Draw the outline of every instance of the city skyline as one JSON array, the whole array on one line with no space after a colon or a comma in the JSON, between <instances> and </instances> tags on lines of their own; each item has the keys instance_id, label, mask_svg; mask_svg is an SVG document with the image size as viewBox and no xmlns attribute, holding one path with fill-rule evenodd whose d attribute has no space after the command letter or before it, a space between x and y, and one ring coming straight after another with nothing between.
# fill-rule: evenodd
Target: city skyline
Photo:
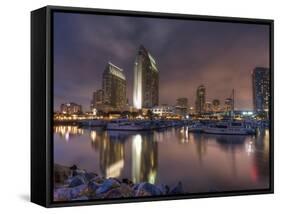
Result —
<instances>
[{"instance_id":1,"label":"city skyline","mask_svg":"<svg viewBox=\"0 0 281 214\"><path fill-rule=\"evenodd\" d=\"M218 98L222 104L228 97L232 89L236 89L235 108L253 109L251 73L256 66L269 67L269 27L261 25L207 22L150 18L122 17L114 17L97 15L63 14L55 13L54 37L54 107L57 111L61 103L74 102L82 105L85 110L89 110L93 92L99 90L102 84L102 73L107 62L111 61L124 69L124 73L127 78L127 91L129 102L132 106L134 62L140 43L148 48L157 62L159 72L159 104L167 103L174 106L178 97L184 97L188 98L190 106L195 106L196 92L198 86L202 84L206 87L206 101L211 101Z\"/></svg>"}]
</instances>

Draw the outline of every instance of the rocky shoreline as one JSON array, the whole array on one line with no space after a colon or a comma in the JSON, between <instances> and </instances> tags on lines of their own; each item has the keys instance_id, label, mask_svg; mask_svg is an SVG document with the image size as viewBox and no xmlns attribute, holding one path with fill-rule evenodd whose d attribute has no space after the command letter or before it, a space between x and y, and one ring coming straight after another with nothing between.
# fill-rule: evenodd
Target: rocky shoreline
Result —
<instances>
[{"instance_id":1,"label":"rocky shoreline","mask_svg":"<svg viewBox=\"0 0 281 214\"><path fill-rule=\"evenodd\" d=\"M87 170L80 169L75 165L68 167L55 164L54 167L54 191L53 193L54 201L68 201L83 200L104 199L123 198L127 198L149 196L177 195L184 193L182 183L178 181L178 184L173 187L163 184L157 184L157 185L146 182L138 183L134 183L128 179L124 179L120 180L116 178L105 178L95 173L85 171Z\"/></svg>"}]
</instances>

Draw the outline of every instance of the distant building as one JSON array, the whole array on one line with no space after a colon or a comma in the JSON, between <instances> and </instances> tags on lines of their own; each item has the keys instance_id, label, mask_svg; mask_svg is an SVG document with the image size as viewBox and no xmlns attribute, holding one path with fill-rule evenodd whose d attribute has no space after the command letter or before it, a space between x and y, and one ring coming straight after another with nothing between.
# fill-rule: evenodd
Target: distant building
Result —
<instances>
[{"instance_id":1,"label":"distant building","mask_svg":"<svg viewBox=\"0 0 281 214\"><path fill-rule=\"evenodd\" d=\"M163 105L159 106L155 106L152 108L151 109L152 113L160 116L165 116L174 114L174 109L175 111L174 107L166 105Z\"/></svg>"},{"instance_id":2,"label":"distant building","mask_svg":"<svg viewBox=\"0 0 281 214\"><path fill-rule=\"evenodd\" d=\"M187 115L188 111L188 99L186 98L178 98L176 104L175 109L175 113L184 117Z\"/></svg>"},{"instance_id":3,"label":"distant building","mask_svg":"<svg viewBox=\"0 0 281 214\"><path fill-rule=\"evenodd\" d=\"M220 107L220 100L216 99L215 98L212 102L212 108L213 112L219 112L221 110Z\"/></svg>"},{"instance_id":4,"label":"distant building","mask_svg":"<svg viewBox=\"0 0 281 214\"><path fill-rule=\"evenodd\" d=\"M187 108L188 106L188 99L186 98L178 98L177 101L176 106L185 107Z\"/></svg>"},{"instance_id":5,"label":"distant building","mask_svg":"<svg viewBox=\"0 0 281 214\"><path fill-rule=\"evenodd\" d=\"M192 106L190 107L189 108L188 113L191 114L195 114L196 113L196 109Z\"/></svg>"},{"instance_id":6,"label":"distant building","mask_svg":"<svg viewBox=\"0 0 281 214\"><path fill-rule=\"evenodd\" d=\"M124 73L122 69L113 64L109 62L106 67L103 73L103 80L102 84L103 96L103 104L115 110L121 110L125 107L126 103L126 78Z\"/></svg>"},{"instance_id":7,"label":"distant building","mask_svg":"<svg viewBox=\"0 0 281 214\"><path fill-rule=\"evenodd\" d=\"M206 100L206 90L204 85L200 85L197 89L196 94L196 112L200 114L203 113L204 113L204 109Z\"/></svg>"},{"instance_id":8,"label":"distant building","mask_svg":"<svg viewBox=\"0 0 281 214\"><path fill-rule=\"evenodd\" d=\"M212 103L210 102L205 102L204 112L205 111L206 113L210 113L213 112L212 105Z\"/></svg>"},{"instance_id":9,"label":"distant building","mask_svg":"<svg viewBox=\"0 0 281 214\"><path fill-rule=\"evenodd\" d=\"M133 104L136 109L147 108L151 108L158 105L159 101L159 72L157 68L155 60L147 50L141 45L138 51L134 67L134 75L133 98Z\"/></svg>"},{"instance_id":10,"label":"distant building","mask_svg":"<svg viewBox=\"0 0 281 214\"><path fill-rule=\"evenodd\" d=\"M252 76L253 96L253 103L254 111L257 112L268 112L269 108L270 98L270 73L269 68L257 67L253 70Z\"/></svg>"},{"instance_id":11,"label":"distant building","mask_svg":"<svg viewBox=\"0 0 281 214\"><path fill-rule=\"evenodd\" d=\"M225 100L224 107L224 111L227 112L233 111L233 99L231 98L226 98Z\"/></svg>"},{"instance_id":12,"label":"distant building","mask_svg":"<svg viewBox=\"0 0 281 214\"><path fill-rule=\"evenodd\" d=\"M94 109L94 108L97 109L101 109L103 104L103 91L104 90L100 89L94 92L93 93L92 101L91 104L91 108Z\"/></svg>"},{"instance_id":13,"label":"distant building","mask_svg":"<svg viewBox=\"0 0 281 214\"><path fill-rule=\"evenodd\" d=\"M63 114L78 114L82 113L82 106L75 103L63 103L65 104L61 104L60 108L60 112Z\"/></svg>"}]
</instances>

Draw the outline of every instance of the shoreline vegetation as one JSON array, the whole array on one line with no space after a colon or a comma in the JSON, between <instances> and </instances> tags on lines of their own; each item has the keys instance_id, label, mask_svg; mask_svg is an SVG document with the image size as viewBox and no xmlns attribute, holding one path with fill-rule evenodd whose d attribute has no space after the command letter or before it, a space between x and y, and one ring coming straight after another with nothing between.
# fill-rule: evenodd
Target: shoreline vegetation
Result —
<instances>
[{"instance_id":1,"label":"shoreline vegetation","mask_svg":"<svg viewBox=\"0 0 281 214\"><path fill-rule=\"evenodd\" d=\"M54 201L70 201L85 200L102 199L125 198L141 197L150 196L154 196L175 195L184 194L183 187L182 183L179 181L173 188L165 184L153 184L146 182L134 183L130 180L126 178L121 179L113 178L106 178L95 173L80 169L75 165L70 167L64 166L58 164L54 164L54 184L53 197Z\"/></svg>"}]
</instances>

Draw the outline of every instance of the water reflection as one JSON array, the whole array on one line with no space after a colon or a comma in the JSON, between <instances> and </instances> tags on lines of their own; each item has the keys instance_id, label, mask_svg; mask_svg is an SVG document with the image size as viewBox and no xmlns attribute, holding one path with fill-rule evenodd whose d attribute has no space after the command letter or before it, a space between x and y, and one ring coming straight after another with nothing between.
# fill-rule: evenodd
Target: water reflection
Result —
<instances>
[{"instance_id":1,"label":"water reflection","mask_svg":"<svg viewBox=\"0 0 281 214\"><path fill-rule=\"evenodd\" d=\"M205 139L205 135L200 134L198 133L194 133L191 137L191 141L195 143L195 147L197 154L200 165L202 165L203 161L203 155L204 157L207 153L207 143L209 139Z\"/></svg>"},{"instance_id":2,"label":"water reflection","mask_svg":"<svg viewBox=\"0 0 281 214\"><path fill-rule=\"evenodd\" d=\"M158 152L157 141L153 141L153 134L149 134L145 135L138 134L132 137L132 176L133 182L139 183L144 181L149 182L154 184L156 181L158 162Z\"/></svg>"},{"instance_id":3,"label":"water reflection","mask_svg":"<svg viewBox=\"0 0 281 214\"><path fill-rule=\"evenodd\" d=\"M103 176L107 177L119 177L121 174L124 167L124 159L125 147L123 142L124 138L117 133L107 132L97 132L96 130L92 130L90 133L91 143L93 149L99 152L99 160L100 170Z\"/></svg>"},{"instance_id":4,"label":"water reflection","mask_svg":"<svg viewBox=\"0 0 281 214\"><path fill-rule=\"evenodd\" d=\"M252 178L258 181L263 181L268 179L269 172L270 168L270 162L269 149L270 149L269 145L270 139L269 130L267 129L265 130L259 130L258 134L256 138L255 149L256 151L253 153L254 159L252 168L251 173Z\"/></svg>"},{"instance_id":5,"label":"water reflection","mask_svg":"<svg viewBox=\"0 0 281 214\"><path fill-rule=\"evenodd\" d=\"M184 184L195 191L209 191L210 187L221 188L224 190L236 188L267 188L269 181L269 130L260 130L256 136L213 135L198 133L189 133L187 127L173 128L147 132L106 131L97 129L95 130L84 130L77 127L65 126L60 127L54 127L55 136L54 153L55 162L60 163L65 165L76 164L83 168L93 171L106 177L128 178L137 183L142 182L176 184L180 179Z\"/></svg>"},{"instance_id":6,"label":"water reflection","mask_svg":"<svg viewBox=\"0 0 281 214\"><path fill-rule=\"evenodd\" d=\"M78 135L83 135L84 131L83 129L79 128L76 126L54 126L54 132L58 134L62 137L67 141L69 141L70 138L77 135L80 136Z\"/></svg>"},{"instance_id":7,"label":"water reflection","mask_svg":"<svg viewBox=\"0 0 281 214\"><path fill-rule=\"evenodd\" d=\"M188 127L181 127L179 132L177 132L178 140L179 138L179 143L183 144L188 143L189 139ZM175 132L176 130L174 129L173 131Z\"/></svg>"}]
</instances>

